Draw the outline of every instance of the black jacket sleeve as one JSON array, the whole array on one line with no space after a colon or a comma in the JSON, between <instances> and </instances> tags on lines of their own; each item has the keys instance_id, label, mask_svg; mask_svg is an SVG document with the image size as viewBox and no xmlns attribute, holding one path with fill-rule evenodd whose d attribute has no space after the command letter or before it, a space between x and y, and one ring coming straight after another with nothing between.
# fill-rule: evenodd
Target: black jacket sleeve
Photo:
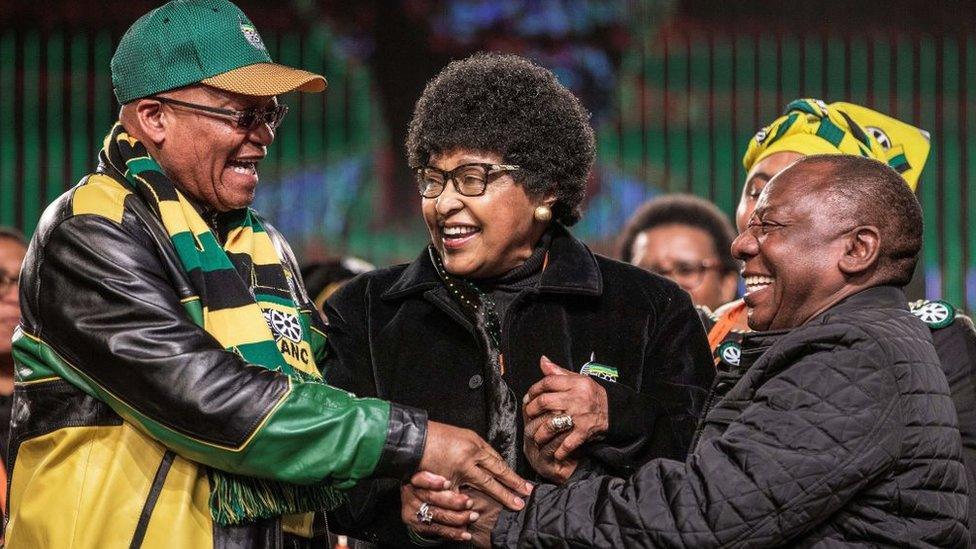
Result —
<instances>
[{"instance_id":1,"label":"black jacket sleeve","mask_svg":"<svg viewBox=\"0 0 976 549\"><path fill-rule=\"evenodd\" d=\"M887 472L897 457L904 433L896 381L881 359L860 349L850 347L812 353L792 363L784 372L759 387L751 403L721 437L706 441L686 463L662 459L649 462L630 478L596 477L562 487L538 486L525 510L519 513L503 512L492 536L495 547L769 547L785 544L817 523L812 517L828 517L852 495ZM843 329L857 331L852 325Z\"/></svg>"},{"instance_id":2,"label":"black jacket sleeve","mask_svg":"<svg viewBox=\"0 0 976 549\"><path fill-rule=\"evenodd\" d=\"M963 315L957 315L953 323L946 327L932 332L933 341L949 385L951 395L957 413L963 448L963 458L965 463L971 495L969 509L969 530L976 546L976 330L971 319Z\"/></svg>"},{"instance_id":3,"label":"black jacket sleeve","mask_svg":"<svg viewBox=\"0 0 976 549\"><path fill-rule=\"evenodd\" d=\"M629 475L652 456L683 460L686 455L706 396L714 375L714 369L701 321L691 303L690 297L676 285L669 284L670 289L654 323L649 326L644 352L644 374L639 392L618 383L601 382L607 391L609 410L609 427L604 444L593 445L589 454L620 474Z\"/></svg>"}]
</instances>

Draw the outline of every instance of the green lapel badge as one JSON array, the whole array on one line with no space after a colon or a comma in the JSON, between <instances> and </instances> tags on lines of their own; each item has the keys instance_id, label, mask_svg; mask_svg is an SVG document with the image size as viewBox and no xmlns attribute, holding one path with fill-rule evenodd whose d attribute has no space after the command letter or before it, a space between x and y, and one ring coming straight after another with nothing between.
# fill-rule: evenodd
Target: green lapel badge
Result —
<instances>
[{"instance_id":1,"label":"green lapel badge","mask_svg":"<svg viewBox=\"0 0 976 549\"><path fill-rule=\"evenodd\" d=\"M949 303L942 300L919 300L910 304L910 311L917 317L928 325L933 330L943 328L950 325L953 321L955 317L955 308Z\"/></svg>"},{"instance_id":2,"label":"green lapel badge","mask_svg":"<svg viewBox=\"0 0 976 549\"><path fill-rule=\"evenodd\" d=\"M731 366L739 366L741 355L741 346L736 341L726 341L719 346L717 353L721 361Z\"/></svg>"},{"instance_id":3,"label":"green lapel badge","mask_svg":"<svg viewBox=\"0 0 976 549\"><path fill-rule=\"evenodd\" d=\"M616 383L619 376L618 369L595 362L595 353L591 353L590 360L582 366L579 372L580 374L593 376L604 380Z\"/></svg>"}]
</instances>

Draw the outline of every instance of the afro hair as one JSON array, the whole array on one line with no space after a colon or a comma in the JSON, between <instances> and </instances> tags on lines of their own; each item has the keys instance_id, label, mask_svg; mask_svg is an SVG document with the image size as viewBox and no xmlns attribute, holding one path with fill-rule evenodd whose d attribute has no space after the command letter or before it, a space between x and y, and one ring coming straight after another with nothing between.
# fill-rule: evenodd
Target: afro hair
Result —
<instances>
[{"instance_id":1,"label":"afro hair","mask_svg":"<svg viewBox=\"0 0 976 549\"><path fill-rule=\"evenodd\" d=\"M576 96L560 83L552 72L522 57L492 53L477 53L465 59L450 63L428 84L417 102L406 140L408 162L411 167L425 166L433 155L464 149L500 154L504 163L520 165L521 169L515 176L529 194L535 196L551 193L557 198L552 208L554 219L568 226L579 220L587 181L595 156L594 134L589 122L589 114Z\"/></svg>"}]
</instances>

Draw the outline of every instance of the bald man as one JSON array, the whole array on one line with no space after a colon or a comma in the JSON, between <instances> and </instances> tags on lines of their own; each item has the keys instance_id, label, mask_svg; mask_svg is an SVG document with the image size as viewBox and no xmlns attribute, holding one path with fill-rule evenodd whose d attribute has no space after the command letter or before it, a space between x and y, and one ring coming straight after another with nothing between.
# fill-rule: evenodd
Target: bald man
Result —
<instances>
[{"instance_id":1,"label":"bald man","mask_svg":"<svg viewBox=\"0 0 976 549\"><path fill-rule=\"evenodd\" d=\"M911 313L901 287L911 278L921 244L922 220L919 204L899 174L881 162L856 156L806 156L773 178L764 190L746 229L733 244L733 253L744 262L745 275L756 280L745 297L751 333L744 338L741 360L746 374L725 396L707 409L690 456L685 463L661 459L650 462L631 478L592 477L560 487L539 486L524 511L501 513L489 538L484 523L471 526L481 546L518 547L721 547L838 546L961 547L969 542L966 519L967 489L956 416L928 327ZM433 484L430 476L416 475L414 484Z\"/></svg>"}]
</instances>

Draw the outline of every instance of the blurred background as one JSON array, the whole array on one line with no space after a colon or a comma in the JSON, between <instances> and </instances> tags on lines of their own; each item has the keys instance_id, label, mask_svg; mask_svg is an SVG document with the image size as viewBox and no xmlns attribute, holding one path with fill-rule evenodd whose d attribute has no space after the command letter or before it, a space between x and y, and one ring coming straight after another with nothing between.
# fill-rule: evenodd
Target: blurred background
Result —
<instances>
[{"instance_id":1,"label":"blurred background","mask_svg":"<svg viewBox=\"0 0 976 549\"><path fill-rule=\"evenodd\" d=\"M833 1L715 0L441 0L288 0L270 1L236 0L256 24L275 60L324 73L330 83L326 94L282 97L291 109L261 169L261 182L255 207L284 232L303 261L342 254L356 255L381 266L413 259L426 243L417 194L401 150L407 123L424 84L448 62L480 49L520 53L550 68L581 97L593 116L599 150L584 217L573 233L607 254L622 223L643 200L665 192L690 192L710 199L731 217L745 177L740 160L749 139L797 96L861 103L931 131L934 144L918 190L926 221L924 255L911 290L913 297L943 298L972 311L976 296L976 3L950 0ZM0 0L0 224L17 226L30 235L44 206L92 169L103 138L117 114L108 64L120 35L136 18L161 2L74 0L68 1Z\"/></svg>"}]
</instances>

